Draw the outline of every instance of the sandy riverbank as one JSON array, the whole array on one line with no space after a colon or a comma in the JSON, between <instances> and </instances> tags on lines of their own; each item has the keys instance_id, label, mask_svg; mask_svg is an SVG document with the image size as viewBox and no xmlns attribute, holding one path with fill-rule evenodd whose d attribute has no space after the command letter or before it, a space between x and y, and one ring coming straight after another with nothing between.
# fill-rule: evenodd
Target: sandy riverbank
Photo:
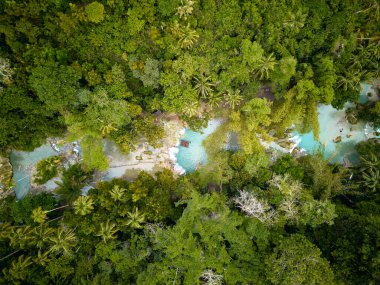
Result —
<instances>
[{"instance_id":1,"label":"sandy riverbank","mask_svg":"<svg viewBox=\"0 0 380 285\"><path fill-rule=\"evenodd\" d=\"M110 164L109 169L101 174L101 180L110 180L114 178L121 177L129 179L133 179L137 176L139 171L146 171L150 173L154 173L164 168L170 169L177 174L181 174L177 166L176 168L175 154L175 150L181 136L184 132L184 124L176 117L167 119L163 119L161 123L164 130L164 137L160 142L161 147L157 148L154 148L142 140L136 145L136 150L128 154L122 153L113 141L104 140L104 149Z\"/></svg>"}]
</instances>

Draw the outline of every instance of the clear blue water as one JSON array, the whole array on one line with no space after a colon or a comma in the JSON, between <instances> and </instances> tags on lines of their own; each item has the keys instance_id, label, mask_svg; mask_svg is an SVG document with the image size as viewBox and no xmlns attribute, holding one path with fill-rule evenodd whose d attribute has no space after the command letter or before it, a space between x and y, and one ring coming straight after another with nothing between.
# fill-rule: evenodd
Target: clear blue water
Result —
<instances>
[{"instance_id":1,"label":"clear blue water","mask_svg":"<svg viewBox=\"0 0 380 285\"><path fill-rule=\"evenodd\" d=\"M202 128L201 132L195 132L189 129L185 129L185 134L181 138L181 139L189 141L190 143L188 148L180 146L178 146L178 152L176 155L177 162L186 172L190 172L195 171L198 165L203 165L207 163L207 154L202 144L202 143L207 137L209 135L215 131L222 122L219 120L211 120L206 128Z\"/></svg>"},{"instance_id":2,"label":"clear blue water","mask_svg":"<svg viewBox=\"0 0 380 285\"><path fill-rule=\"evenodd\" d=\"M373 92L374 90L370 87L373 87L369 84L361 84L362 88L362 92L361 93L358 101L360 104L364 104L368 102L369 100L367 95L369 92Z\"/></svg>"},{"instance_id":3,"label":"clear blue water","mask_svg":"<svg viewBox=\"0 0 380 285\"><path fill-rule=\"evenodd\" d=\"M312 153L320 150L323 152L325 159L329 158L332 162L343 163L346 157L352 164L359 163L359 157L355 149L355 145L359 142L367 139L365 131L365 125L362 121L354 125L350 125L345 119L345 109L352 106L352 104L348 102L343 110L334 109L331 105L319 105L318 110L319 115L318 117L320 129L319 141L314 140L313 134L312 132L301 134L294 132L294 136L299 136L300 142L298 146L308 152L306 153ZM368 102L367 92L372 92L371 85L367 84L362 84L362 91L358 101L363 104ZM343 140L339 143L334 143L333 140L340 135Z\"/></svg>"},{"instance_id":4,"label":"clear blue water","mask_svg":"<svg viewBox=\"0 0 380 285\"><path fill-rule=\"evenodd\" d=\"M17 199L21 199L27 194L30 189L30 182L31 180L30 173L32 169L39 160L52 156L57 155L57 153L51 148L50 144L45 144L40 147L35 149L31 152L17 151L12 151L10 157L10 161L12 165L13 169L13 179L15 183L15 187L14 189Z\"/></svg>"}]
</instances>

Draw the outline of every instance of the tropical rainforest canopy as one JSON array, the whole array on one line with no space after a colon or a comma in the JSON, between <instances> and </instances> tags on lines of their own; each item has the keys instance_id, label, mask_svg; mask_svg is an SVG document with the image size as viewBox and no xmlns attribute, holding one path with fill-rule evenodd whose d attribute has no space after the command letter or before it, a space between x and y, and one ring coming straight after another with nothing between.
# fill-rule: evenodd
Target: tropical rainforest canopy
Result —
<instances>
[{"instance_id":1,"label":"tropical rainforest canopy","mask_svg":"<svg viewBox=\"0 0 380 285\"><path fill-rule=\"evenodd\" d=\"M272 163L259 140L281 137L293 123L302 131L313 131L317 139L319 131L317 105L322 102L341 109L347 101L356 102L360 92L360 83L379 77L380 3L376 0L112 0L85 1L81 0L2 0L0 5L0 152L5 155L11 149L32 150L53 136L65 136L70 140L80 140L83 151L83 162L64 169L55 194L41 193L17 201L11 196L0 200L0 284L335 284L380 284L380 145L373 140L356 145L362 160L361 165L349 169L327 162L318 153L296 159L287 155ZM193 173L177 177L168 169L152 175L142 171L134 182L118 179L100 183L85 196L81 196L81 188L92 179L94 171L107 169L107 160L102 150L102 138L113 140L126 153L134 150L139 139L144 139L155 147L164 134L157 115L175 113L192 128L199 129L212 117L223 116L226 120L221 131L237 133L240 149L234 152L221 149L216 133L206 144L209 154L209 163ZM380 126L380 103L363 107L359 114L362 119ZM275 98L273 102L256 97L262 85L270 86ZM45 180L52 173L46 173L38 179Z\"/></svg>"}]
</instances>

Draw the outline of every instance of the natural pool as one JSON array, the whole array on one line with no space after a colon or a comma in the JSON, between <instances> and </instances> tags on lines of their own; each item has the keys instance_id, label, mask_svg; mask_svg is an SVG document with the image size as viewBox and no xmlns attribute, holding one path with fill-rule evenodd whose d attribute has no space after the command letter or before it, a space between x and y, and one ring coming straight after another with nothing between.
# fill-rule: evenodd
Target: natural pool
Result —
<instances>
[{"instance_id":1,"label":"natural pool","mask_svg":"<svg viewBox=\"0 0 380 285\"><path fill-rule=\"evenodd\" d=\"M314 140L312 132L301 134L294 131L292 140L297 143L297 146L308 153L312 153L321 150L326 159L331 159L332 162L342 163L347 162L355 164L359 162L359 156L355 150L355 146L358 142L366 140L374 136L374 131L369 124L359 122L354 125L349 124L345 117L347 108L352 107L353 103L347 103L342 110L338 110L329 105L319 105L318 110L318 116L320 128L319 141ZM207 136L216 130L217 127L221 124L221 120L214 120L209 123L208 127L199 132L195 132L187 128L185 134L180 138L191 142L189 147L178 146L178 153L176 154L177 166L182 173L185 171L190 172L195 170L197 166L207 163L207 155L202 143ZM362 84L362 91L359 98L359 103L363 104L369 101L379 100L370 84ZM271 147L277 148L283 151L287 150L273 143L265 145ZM340 136L342 141L336 144L333 140ZM373 93L371 97L366 96L369 93Z\"/></svg>"},{"instance_id":2,"label":"natural pool","mask_svg":"<svg viewBox=\"0 0 380 285\"><path fill-rule=\"evenodd\" d=\"M348 102L343 110L336 110L330 105L321 105L318 107L320 130L320 134L319 141L315 141L312 132L304 134L293 133L294 137L293 140L298 142L298 147L309 153L322 149L324 154L325 158L330 158L334 162L343 163L345 157L352 163L356 163L359 159L354 147L359 142L373 136L374 130L367 124L360 122L354 125L350 125L345 118L345 109L353 105ZM172 156L177 162L175 167L177 172L181 173L194 171L199 165L207 164L207 154L202 145L203 141L221 125L222 119L215 119L210 121L207 127L202 129L201 132L195 132L189 129L185 130L184 135L180 138L190 142L189 147L178 146L171 151ZM17 199L22 199L28 192L30 188L31 170L39 160L58 154L49 144L45 144L31 152L12 151L10 158L13 169L13 177L15 184L15 191ZM135 154L129 156L124 158L118 153L114 153L114 148L107 145L104 146L107 155L112 155L114 157L113 164L103 179L109 179L120 176L124 173L126 169L134 168L138 163L135 158ZM370 84L362 84L362 91L358 102L363 104L369 100L373 101L379 98L375 96L368 97L367 92L375 93ZM144 170L149 170L153 169L154 161L149 161L144 164ZM53 179L44 185L48 189L54 189L56 184ZM342 139L340 143L334 143L333 140L340 135ZM128 161L128 165L124 164L118 161Z\"/></svg>"},{"instance_id":3,"label":"natural pool","mask_svg":"<svg viewBox=\"0 0 380 285\"><path fill-rule=\"evenodd\" d=\"M30 177L32 169L39 160L52 156L57 155L57 152L53 150L50 144L45 144L35 149L31 152L19 151L12 151L10 157L10 161L13 168L13 179L15 183L15 187L14 189L17 199L22 199L28 192L30 188L31 177ZM50 183L46 186L54 186L55 184Z\"/></svg>"},{"instance_id":4,"label":"natural pool","mask_svg":"<svg viewBox=\"0 0 380 285\"><path fill-rule=\"evenodd\" d=\"M305 134L293 133L298 143L298 147L304 150L308 153L312 153L321 149L323 152L325 158L329 158L332 162L343 163L345 159L354 164L359 162L359 157L355 150L355 146L358 142L366 140L371 137L374 137L374 131L369 125L359 121L357 124L351 125L345 118L346 114L345 110L354 105L348 102L342 110L338 110L329 105L320 105L318 108L318 117L320 129L319 141L314 140L312 131ZM366 93L373 92L373 90L369 84L362 84L362 91L359 98L359 103L364 104L369 100ZM342 141L334 144L334 139L340 136ZM378 99L373 96L369 99L371 100Z\"/></svg>"},{"instance_id":5,"label":"natural pool","mask_svg":"<svg viewBox=\"0 0 380 285\"><path fill-rule=\"evenodd\" d=\"M178 146L178 151L175 157L177 161L177 167L179 166L180 170L188 172L195 171L197 166L207 164L207 154L202 144L205 139L218 128L222 122L220 119L216 119L209 121L208 126L204 128L199 132L195 132L189 129L186 129L184 134L181 138L181 140L185 140L190 142L188 147Z\"/></svg>"}]
</instances>

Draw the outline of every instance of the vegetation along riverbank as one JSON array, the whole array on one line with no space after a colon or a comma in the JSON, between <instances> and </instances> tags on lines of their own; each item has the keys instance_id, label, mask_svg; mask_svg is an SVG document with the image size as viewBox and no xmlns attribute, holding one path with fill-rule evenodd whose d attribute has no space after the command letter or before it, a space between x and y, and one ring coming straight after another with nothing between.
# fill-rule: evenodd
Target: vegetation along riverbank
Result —
<instances>
[{"instance_id":1,"label":"vegetation along riverbank","mask_svg":"<svg viewBox=\"0 0 380 285\"><path fill-rule=\"evenodd\" d=\"M209 285L236 284L298 284L380 284L380 103L379 98L380 4L377 0L89 0L0 0L0 284L205 284Z\"/></svg>"}]
</instances>

